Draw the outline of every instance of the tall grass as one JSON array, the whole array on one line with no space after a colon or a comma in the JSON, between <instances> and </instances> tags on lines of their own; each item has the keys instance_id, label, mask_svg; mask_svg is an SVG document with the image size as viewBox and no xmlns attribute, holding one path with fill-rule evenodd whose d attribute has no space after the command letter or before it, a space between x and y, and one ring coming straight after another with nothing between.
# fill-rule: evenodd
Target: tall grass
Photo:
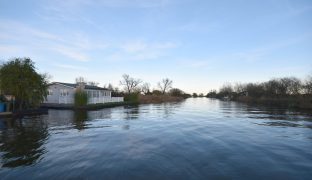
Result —
<instances>
[{"instance_id":1,"label":"tall grass","mask_svg":"<svg viewBox=\"0 0 312 180\"><path fill-rule=\"evenodd\" d=\"M88 96L86 92L84 91L79 90L75 92L74 101L75 99L75 106L77 107L86 106L88 102Z\"/></svg>"},{"instance_id":2,"label":"tall grass","mask_svg":"<svg viewBox=\"0 0 312 180\"><path fill-rule=\"evenodd\" d=\"M130 93L132 94L128 94L124 96L124 101L127 102L138 103L139 101L139 94L137 93Z\"/></svg>"}]
</instances>

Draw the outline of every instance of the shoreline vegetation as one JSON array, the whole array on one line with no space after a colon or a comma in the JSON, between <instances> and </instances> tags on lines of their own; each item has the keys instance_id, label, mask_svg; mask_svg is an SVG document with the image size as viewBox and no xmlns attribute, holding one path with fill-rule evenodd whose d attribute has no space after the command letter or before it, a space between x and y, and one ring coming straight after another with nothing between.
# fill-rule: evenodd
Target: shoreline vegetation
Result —
<instances>
[{"instance_id":1,"label":"shoreline vegetation","mask_svg":"<svg viewBox=\"0 0 312 180\"><path fill-rule=\"evenodd\" d=\"M52 104L42 103L41 108L55 109L64 110L96 110L105 108L109 108L121 106L135 105L144 104L153 104L175 102L179 102L184 100L186 98L181 97L177 97L168 95L133 95L137 98L136 100L120 102L102 103L83 105L77 106L74 104Z\"/></svg>"},{"instance_id":2,"label":"shoreline vegetation","mask_svg":"<svg viewBox=\"0 0 312 180\"><path fill-rule=\"evenodd\" d=\"M112 97L124 97L124 102L119 102L99 104L88 104L89 97L87 93L80 89L76 90L74 98L74 104L42 104L48 95L48 88L50 75L38 73L34 62L29 58L14 58L0 65L0 103L6 106L5 113L0 113L0 116L5 115L17 115L27 114L46 113L42 108L85 110L90 110L137 104L162 103L171 102L178 102L190 97L205 97L204 93L197 94L193 92L192 96L177 88L172 88L173 81L168 78L161 79L153 89L148 82L144 82L140 79L134 78L126 74L122 75L119 85L114 87L112 84L104 85L105 88L111 91ZM207 97L240 102L273 106L280 106L292 108L312 109L312 76L308 76L306 79L302 80L295 77L274 78L268 81L257 83L237 83L233 85L229 83L223 85L218 92L215 90L210 91L206 96ZM99 83L92 81L87 81L82 77L78 77L75 82L98 86Z\"/></svg>"},{"instance_id":3,"label":"shoreline vegetation","mask_svg":"<svg viewBox=\"0 0 312 180\"><path fill-rule=\"evenodd\" d=\"M139 104L152 104L163 103L178 102L182 101L187 98L183 97L173 96L167 95L139 95Z\"/></svg>"},{"instance_id":4,"label":"shoreline vegetation","mask_svg":"<svg viewBox=\"0 0 312 180\"><path fill-rule=\"evenodd\" d=\"M98 104L88 104L89 100L89 97L87 93L81 89L77 89L74 95L74 104L44 104L48 94L49 79L52 77L48 74L42 74L38 73L35 63L29 58L13 58L2 64L0 64L0 103L3 108L0 113L0 117L9 116L47 113L47 108L62 109L87 110L99 109L120 106L136 104L174 102L181 101L191 95L185 93L180 89L172 87L173 81L168 78L163 79L151 90L150 84L139 79L133 78L126 74L122 75L122 79L119 83L120 87L114 87L112 84L104 85L105 88L111 91L112 97L124 97L124 102L117 102ZM99 82L89 81L82 77L76 78L76 83L81 83L94 86L98 86Z\"/></svg>"},{"instance_id":5,"label":"shoreline vegetation","mask_svg":"<svg viewBox=\"0 0 312 180\"><path fill-rule=\"evenodd\" d=\"M284 107L288 108L307 109L312 109L312 76L308 76L302 80L298 78L294 77L274 78L268 81L257 83L236 83L234 86L229 83L224 84L219 90L218 92L215 90L210 91L205 97L211 98L215 98L223 100L227 100L241 102L251 104L258 104L272 106Z\"/></svg>"},{"instance_id":6,"label":"shoreline vegetation","mask_svg":"<svg viewBox=\"0 0 312 180\"><path fill-rule=\"evenodd\" d=\"M235 101L241 102L249 104L257 104L269 106L283 107L295 109L312 109L312 98L310 97L304 97L298 96L300 97L283 97L271 98L263 97L259 98L245 97L239 97L234 100Z\"/></svg>"},{"instance_id":7,"label":"shoreline vegetation","mask_svg":"<svg viewBox=\"0 0 312 180\"><path fill-rule=\"evenodd\" d=\"M41 108L51 109L68 110L96 110L106 108L110 108L119 106L134 105L138 103L130 102L112 102L110 103L103 103L91 104L79 106L75 106L74 104L49 104L45 103L41 105Z\"/></svg>"}]
</instances>

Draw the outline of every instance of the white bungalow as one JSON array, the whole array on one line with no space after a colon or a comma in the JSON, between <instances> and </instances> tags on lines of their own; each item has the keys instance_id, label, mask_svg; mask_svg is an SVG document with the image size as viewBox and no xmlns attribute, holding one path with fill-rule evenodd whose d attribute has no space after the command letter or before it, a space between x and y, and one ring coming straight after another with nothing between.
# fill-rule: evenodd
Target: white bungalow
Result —
<instances>
[{"instance_id":1,"label":"white bungalow","mask_svg":"<svg viewBox=\"0 0 312 180\"><path fill-rule=\"evenodd\" d=\"M113 102L121 102L123 101L123 97L111 97L111 91L105 88L103 88L96 86L86 85L83 83L73 84L69 83L55 82L54 82L49 85L48 89L48 93L47 100L43 103L60 104L74 104L74 97L75 93L78 88L82 90L87 92L88 96L88 104L104 103Z\"/></svg>"}]
</instances>

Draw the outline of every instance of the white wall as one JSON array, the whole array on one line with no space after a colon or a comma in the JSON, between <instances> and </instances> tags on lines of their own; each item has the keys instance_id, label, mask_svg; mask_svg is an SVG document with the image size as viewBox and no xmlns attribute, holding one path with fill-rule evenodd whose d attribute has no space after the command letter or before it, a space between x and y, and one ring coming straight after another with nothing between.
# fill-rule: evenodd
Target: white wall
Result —
<instances>
[{"instance_id":1,"label":"white wall","mask_svg":"<svg viewBox=\"0 0 312 180\"><path fill-rule=\"evenodd\" d=\"M76 89L72 88L58 84L53 84L49 86L48 90L51 91L52 91L52 95L48 95L46 100L45 103L50 103L63 104L61 103L68 104L72 104L74 101L74 94L75 90ZM61 90L65 90L69 93L68 94L67 96L61 96Z\"/></svg>"},{"instance_id":2,"label":"white wall","mask_svg":"<svg viewBox=\"0 0 312 180\"><path fill-rule=\"evenodd\" d=\"M65 104L74 104L74 96L76 89L76 88L67 87L60 84L51 84L48 89L52 91L52 95L48 95L46 100L45 103ZM115 102L122 102L124 101L123 97L111 97L111 91L103 90L91 90L87 89L85 90L88 94L88 104L104 103ZM64 96L61 95L61 91L64 91L65 89L68 93L68 95Z\"/></svg>"}]
</instances>

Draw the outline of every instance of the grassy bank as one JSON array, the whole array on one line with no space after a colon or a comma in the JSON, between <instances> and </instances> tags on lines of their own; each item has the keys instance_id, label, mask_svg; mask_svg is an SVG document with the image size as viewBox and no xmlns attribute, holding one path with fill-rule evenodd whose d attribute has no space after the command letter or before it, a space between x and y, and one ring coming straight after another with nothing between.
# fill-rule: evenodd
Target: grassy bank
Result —
<instances>
[{"instance_id":1,"label":"grassy bank","mask_svg":"<svg viewBox=\"0 0 312 180\"><path fill-rule=\"evenodd\" d=\"M138 98L138 102L141 104L159 103L170 102L178 102L183 100L186 99L182 97L178 97L166 95L139 95Z\"/></svg>"},{"instance_id":2,"label":"grassy bank","mask_svg":"<svg viewBox=\"0 0 312 180\"><path fill-rule=\"evenodd\" d=\"M138 103L136 102L112 102L110 103L106 103L90 104L85 106L75 107L75 109L84 110L94 110L98 109L109 108L128 105L134 105Z\"/></svg>"},{"instance_id":3,"label":"grassy bank","mask_svg":"<svg viewBox=\"0 0 312 180\"><path fill-rule=\"evenodd\" d=\"M109 103L105 103L91 104L80 106L76 106L73 104L42 104L41 106L42 108L57 109L63 110L67 109L72 110L93 110L107 108L115 107L120 106L129 105L138 104L135 102L113 102Z\"/></svg>"},{"instance_id":4,"label":"grassy bank","mask_svg":"<svg viewBox=\"0 0 312 180\"><path fill-rule=\"evenodd\" d=\"M19 110L11 112L2 112L0 113L0 117L22 117L26 115L30 116L35 115L47 114L48 112L48 110L43 108L39 108L35 109L31 109L23 110Z\"/></svg>"},{"instance_id":5,"label":"grassy bank","mask_svg":"<svg viewBox=\"0 0 312 180\"><path fill-rule=\"evenodd\" d=\"M178 102L183 100L186 98L166 95L147 95L131 94L125 96L125 101L123 102L102 103L94 104L81 105L73 104L42 104L41 106L42 108L57 109L61 109L66 110L64 109L77 110L94 110L113 107L129 105L146 104L158 103L171 102Z\"/></svg>"},{"instance_id":6,"label":"grassy bank","mask_svg":"<svg viewBox=\"0 0 312 180\"><path fill-rule=\"evenodd\" d=\"M243 97L238 97L232 100L237 101L252 104L260 104L264 105L275 106L291 108L310 109L312 109L312 97L306 96L301 96L281 97L273 97L275 98L263 97L257 98L245 96Z\"/></svg>"}]
</instances>

